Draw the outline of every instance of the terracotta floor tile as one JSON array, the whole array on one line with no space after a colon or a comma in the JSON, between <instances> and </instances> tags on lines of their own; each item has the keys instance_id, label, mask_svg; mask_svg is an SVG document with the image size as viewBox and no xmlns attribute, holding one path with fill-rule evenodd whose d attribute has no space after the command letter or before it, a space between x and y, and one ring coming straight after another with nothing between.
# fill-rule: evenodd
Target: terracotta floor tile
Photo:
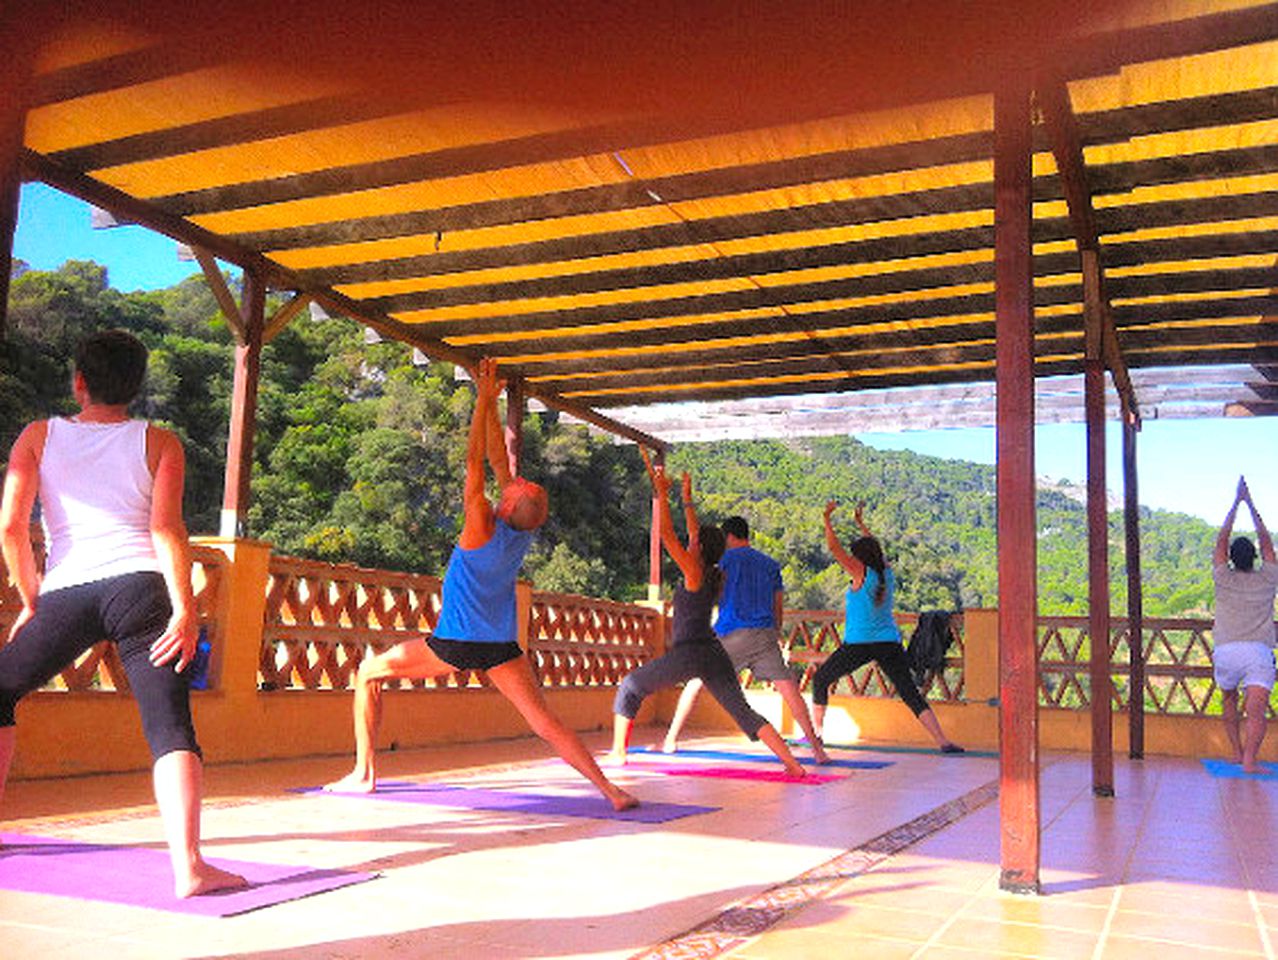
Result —
<instances>
[{"instance_id":1,"label":"terracotta floor tile","mask_svg":"<svg viewBox=\"0 0 1278 960\"><path fill-rule=\"evenodd\" d=\"M1110 929L1112 934L1118 936L1145 937L1160 944L1166 942L1228 950L1263 952L1263 945L1254 918L1249 922L1237 922L1200 916L1157 915L1119 910L1114 915Z\"/></svg>"},{"instance_id":2,"label":"terracotta floor tile","mask_svg":"<svg viewBox=\"0 0 1278 960\"><path fill-rule=\"evenodd\" d=\"M939 944L993 952L1021 954L1049 960L1074 960L1090 956L1099 939L1098 934L1044 927L1034 924L1024 924L974 918L961 917L945 929L938 939Z\"/></svg>"},{"instance_id":3,"label":"terracotta floor tile","mask_svg":"<svg viewBox=\"0 0 1278 960\"><path fill-rule=\"evenodd\" d=\"M1264 956L1264 954L1222 950L1195 945L1153 941L1122 936L1112 936L1106 939L1101 960L1241 960L1246 957Z\"/></svg>"}]
</instances>

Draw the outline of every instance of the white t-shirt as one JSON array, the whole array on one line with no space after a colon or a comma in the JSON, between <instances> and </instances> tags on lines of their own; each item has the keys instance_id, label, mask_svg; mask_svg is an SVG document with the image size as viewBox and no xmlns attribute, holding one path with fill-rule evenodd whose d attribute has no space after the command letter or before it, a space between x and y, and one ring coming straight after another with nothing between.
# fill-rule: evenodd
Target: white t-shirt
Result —
<instances>
[{"instance_id":1,"label":"white t-shirt","mask_svg":"<svg viewBox=\"0 0 1278 960\"><path fill-rule=\"evenodd\" d=\"M48 431L39 466L39 497L48 555L40 593L135 572L162 572L151 537L150 522L153 482L146 460L147 422L136 420L108 423L80 422L62 418L48 420Z\"/></svg>"},{"instance_id":2,"label":"white t-shirt","mask_svg":"<svg viewBox=\"0 0 1278 960\"><path fill-rule=\"evenodd\" d=\"M1267 563L1250 571L1237 571L1226 563L1214 565L1213 572L1215 587L1215 623L1212 640L1216 646L1230 642L1257 641L1275 646L1274 606L1275 597L1278 592L1278 563Z\"/></svg>"}]
</instances>

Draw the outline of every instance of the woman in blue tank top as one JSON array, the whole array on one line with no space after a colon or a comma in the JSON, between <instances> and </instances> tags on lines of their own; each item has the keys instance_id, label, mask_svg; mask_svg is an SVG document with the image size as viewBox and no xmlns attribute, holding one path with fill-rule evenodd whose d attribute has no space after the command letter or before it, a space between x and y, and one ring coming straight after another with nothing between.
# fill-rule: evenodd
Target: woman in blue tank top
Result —
<instances>
[{"instance_id":1,"label":"woman in blue tank top","mask_svg":"<svg viewBox=\"0 0 1278 960\"><path fill-rule=\"evenodd\" d=\"M833 556L849 576L849 584L845 594L845 625L842 645L818 669L812 681L814 723L818 732L822 731L830 689L839 679L867 663L876 662L897 691L944 753L959 753L964 751L945 736L936 717L914 683L893 613L895 578L878 541L871 533L863 517L863 503L857 506L854 517L863 535L845 549L834 529L831 517L837 507L835 500L826 504L824 515L826 540Z\"/></svg>"},{"instance_id":2,"label":"woman in blue tank top","mask_svg":"<svg viewBox=\"0 0 1278 960\"><path fill-rule=\"evenodd\" d=\"M711 626L711 614L722 588L722 574L716 565L724 551L725 537L719 527L701 527L693 503L690 475L682 474L682 494L688 538L686 547L677 536L667 501L670 483L661 465L653 465L645 449L640 449L654 489L658 529L664 546L679 567L684 580L675 587L672 643L668 653L637 668L624 679L614 700L614 744L606 762L624 766L634 718L645 699L660 689L698 677L751 740L762 740L784 764L787 773L797 778L807 775L775 728L749 705L741 689L737 672Z\"/></svg>"}]
</instances>

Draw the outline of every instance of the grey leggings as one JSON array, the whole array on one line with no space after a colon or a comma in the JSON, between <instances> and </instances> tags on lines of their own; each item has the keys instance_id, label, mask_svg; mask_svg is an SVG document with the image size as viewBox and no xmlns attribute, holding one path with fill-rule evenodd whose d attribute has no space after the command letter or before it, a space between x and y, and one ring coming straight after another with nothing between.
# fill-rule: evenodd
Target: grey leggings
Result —
<instances>
[{"instance_id":1,"label":"grey leggings","mask_svg":"<svg viewBox=\"0 0 1278 960\"><path fill-rule=\"evenodd\" d=\"M737 673L720 643L716 642L678 645L665 655L634 670L624 679L617 693L614 704L614 713L633 719L646 698L660 689L694 678L700 679L717 701L729 714L742 731L752 740L758 740L758 733L769 721L751 708L742 691Z\"/></svg>"},{"instance_id":2,"label":"grey leggings","mask_svg":"<svg viewBox=\"0 0 1278 960\"><path fill-rule=\"evenodd\" d=\"M11 642L0 648L0 727L14 725L14 706L26 694L40 687L95 643L105 639L115 641L133 695L139 706L144 733L154 760L177 749L200 754L192 722L189 701L189 668L179 675L172 662L158 667L149 662L150 645L165 631L171 609L164 580L159 573L139 572L52 591L38 598L35 616L25 624Z\"/></svg>"}]
</instances>

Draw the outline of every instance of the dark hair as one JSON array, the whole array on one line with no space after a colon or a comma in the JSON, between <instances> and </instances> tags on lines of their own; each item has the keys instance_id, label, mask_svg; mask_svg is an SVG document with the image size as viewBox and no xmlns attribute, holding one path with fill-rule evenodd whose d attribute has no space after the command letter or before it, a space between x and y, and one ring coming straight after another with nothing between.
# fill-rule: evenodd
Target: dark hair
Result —
<instances>
[{"instance_id":1,"label":"dark hair","mask_svg":"<svg viewBox=\"0 0 1278 960\"><path fill-rule=\"evenodd\" d=\"M863 536L852 542L849 548L849 553L863 563L866 567L875 571L879 577L874 596L874 605L882 604L886 594L886 563L882 548L878 540L871 536Z\"/></svg>"},{"instance_id":2,"label":"dark hair","mask_svg":"<svg viewBox=\"0 0 1278 960\"><path fill-rule=\"evenodd\" d=\"M1249 571L1253 570L1256 553L1255 547L1247 537L1237 537L1231 543L1229 549L1229 556L1235 569L1242 571Z\"/></svg>"},{"instance_id":3,"label":"dark hair","mask_svg":"<svg viewBox=\"0 0 1278 960\"><path fill-rule=\"evenodd\" d=\"M740 516L733 516L728 518L723 522L722 527L724 533L741 540L748 540L750 535L749 532L749 527L746 519Z\"/></svg>"},{"instance_id":4,"label":"dark hair","mask_svg":"<svg viewBox=\"0 0 1278 960\"><path fill-rule=\"evenodd\" d=\"M140 392L146 372L147 360L147 348L134 335L122 330L107 330L90 335L79 342L75 350L74 367L83 377L91 399L96 403L114 405L131 403Z\"/></svg>"},{"instance_id":5,"label":"dark hair","mask_svg":"<svg viewBox=\"0 0 1278 960\"><path fill-rule=\"evenodd\" d=\"M718 563L726 547L726 539L723 531L719 526L702 526L697 534L703 570L703 583L709 584L715 593L718 589L723 575Z\"/></svg>"}]
</instances>

